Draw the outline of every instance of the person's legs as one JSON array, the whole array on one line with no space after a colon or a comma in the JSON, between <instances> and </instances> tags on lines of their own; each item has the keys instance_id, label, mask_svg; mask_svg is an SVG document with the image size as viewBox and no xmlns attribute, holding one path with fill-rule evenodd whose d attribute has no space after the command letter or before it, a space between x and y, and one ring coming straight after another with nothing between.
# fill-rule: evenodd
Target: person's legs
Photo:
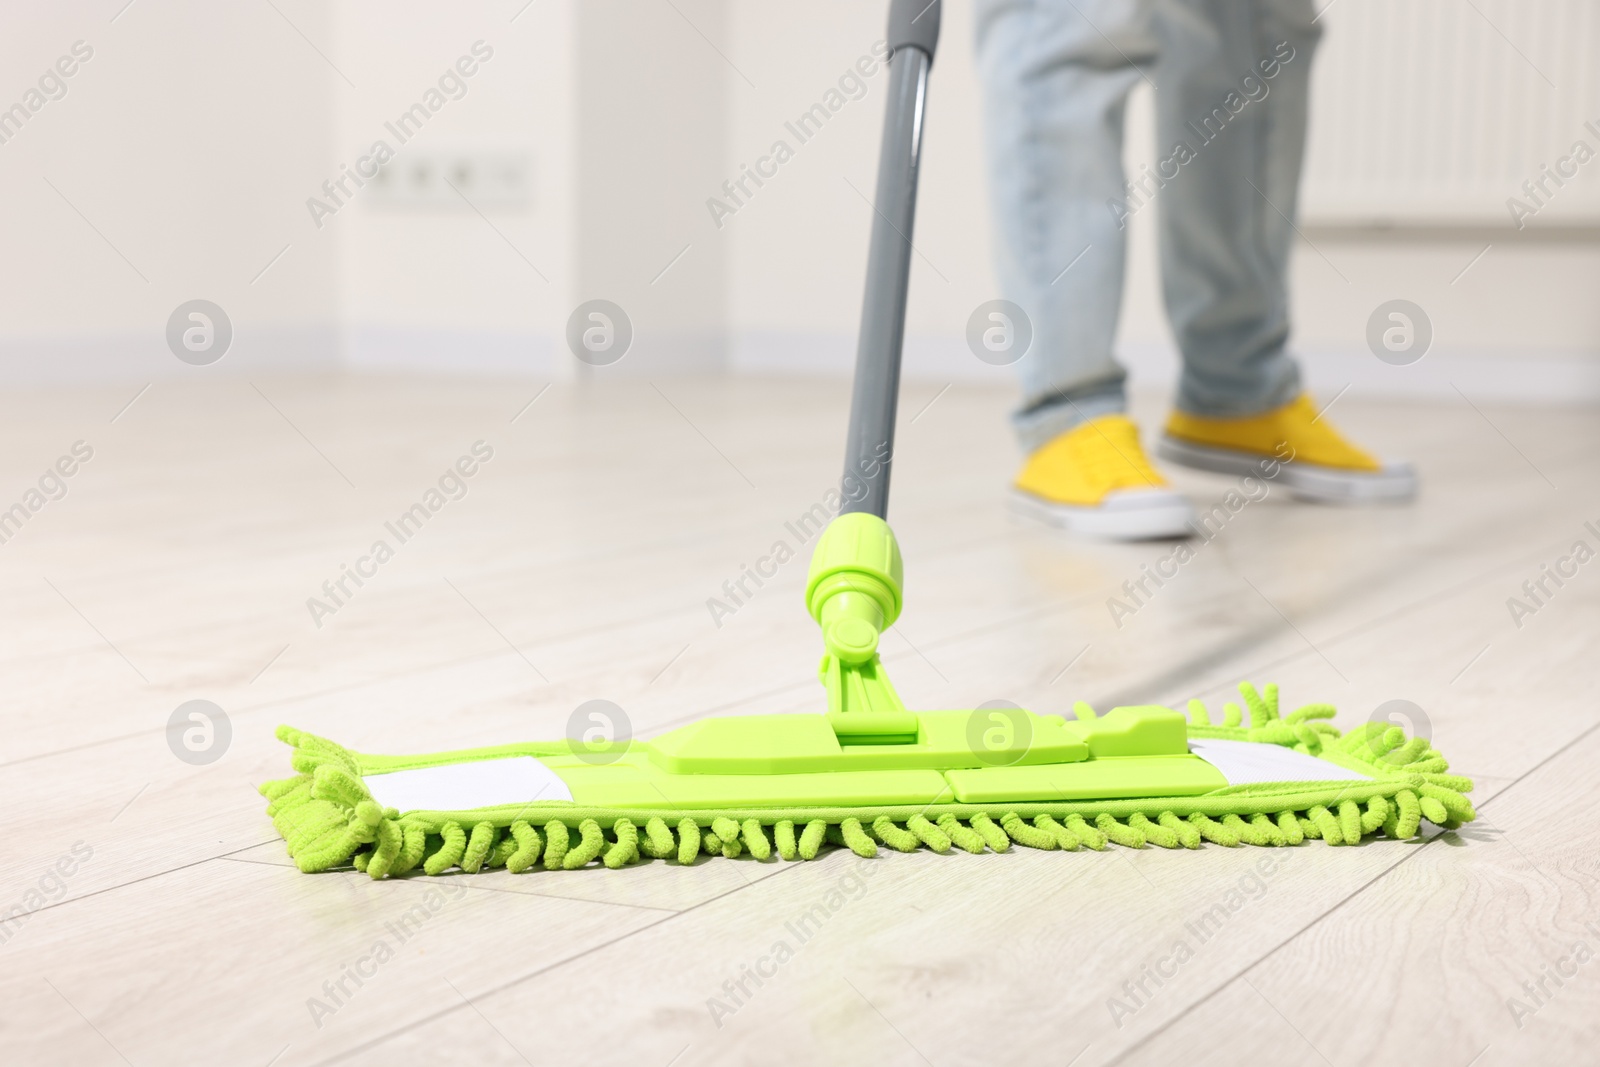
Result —
<instances>
[{"instance_id":1,"label":"person's legs","mask_svg":"<svg viewBox=\"0 0 1600 1067\"><path fill-rule=\"evenodd\" d=\"M1111 350L1121 304L1124 269L1124 232L1107 204L1124 196L1122 149L1126 97L1156 53L1151 0L978 0L976 44L979 73L984 84L985 126L1002 293L1027 313L1033 328L1032 346L1018 365L1023 396L1013 420L1023 447L1031 452L1082 422L1124 410L1123 373Z\"/></svg>"},{"instance_id":2,"label":"person's legs","mask_svg":"<svg viewBox=\"0 0 1600 1067\"><path fill-rule=\"evenodd\" d=\"M1301 391L1299 369L1286 350L1289 333L1288 272L1306 134L1311 57L1320 34L1311 0L1160 0L1156 22L1162 55L1155 69L1159 169L1165 184L1159 193L1163 292L1184 364L1176 408L1191 415L1222 417L1252 415L1289 404Z\"/></svg>"},{"instance_id":3,"label":"person's legs","mask_svg":"<svg viewBox=\"0 0 1600 1067\"><path fill-rule=\"evenodd\" d=\"M1298 497L1325 502L1359 503L1408 500L1417 492L1417 474L1408 463L1385 463L1342 437L1302 391L1299 368L1286 350L1290 331L1288 274L1306 134L1312 54L1320 34L1311 0L1160 0L1156 18L1161 54L1156 70L1158 127L1161 150L1161 248L1164 294L1184 364L1178 397L1157 451L1163 458L1189 467L1237 475L1270 473Z\"/></svg>"}]
</instances>

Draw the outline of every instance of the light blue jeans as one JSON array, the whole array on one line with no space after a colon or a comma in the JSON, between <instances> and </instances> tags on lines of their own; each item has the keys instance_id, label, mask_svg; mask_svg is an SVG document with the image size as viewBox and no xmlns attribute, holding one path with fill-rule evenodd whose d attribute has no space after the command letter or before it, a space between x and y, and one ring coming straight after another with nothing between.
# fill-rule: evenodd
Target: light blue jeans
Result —
<instances>
[{"instance_id":1,"label":"light blue jeans","mask_svg":"<svg viewBox=\"0 0 1600 1067\"><path fill-rule=\"evenodd\" d=\"M1013 423L1029 451L1084 420L1125 409L1124 373L1112 348L1122 301L1127 220L1140 211L1158 211L1163 295L1184 364L1176 405L1187 413L1214 416L1249 415L1284 405L1300 392L1299 369L1286 350L1289 328L1287 276L1305 139L1311 59L1318 36L1312 0L977 0L976 52L985 92L985 126L1002 294L1025 310L1033 326L1033 343L1018 365L1023 395ZM1127 95L1142 78L1155 86L1158 150L1156 168L1125 176L1122 158Z\"/></svg>"}]
</instances>

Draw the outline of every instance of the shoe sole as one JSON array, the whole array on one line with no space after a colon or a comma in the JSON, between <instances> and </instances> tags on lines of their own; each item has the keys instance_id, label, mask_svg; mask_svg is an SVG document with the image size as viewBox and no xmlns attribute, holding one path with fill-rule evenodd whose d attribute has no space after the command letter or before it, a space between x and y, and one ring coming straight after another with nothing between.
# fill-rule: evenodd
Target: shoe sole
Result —
<instances>
[{"instance_id":1,"label":"shoe sole","mask_svg":"<svg viewBox=\"0 0 1600 1067\"><path fill-rule=\"evenodd\" d=\"M1418 480L1414 467L1408 463L1387 464L1378 472L1348 471L1293 462L1282 462L1277 476L1268 479L1264 469L1277 461L1272 457L1236 450L1201 445L1163 434L1157 445L1157 455L1170 462L1196 470L1239 476L1252 476L1281 484L1297 499L1321 503L1354 505L1410 501L1417 495Z\"/></svg>"},{"instance_id":2,"label":"shoe sole","mask_svg":"<svg viewBox=\"0 0 1600 1067\"><path fill-rule=\"evenodd\" d=\"M1011 489L1010 503L1014 512L1059 528L1094 539L1124 541L1168 539L1193 536L1195 515L1188 501L1173 492L1125 493L1113 497L1113 506L1079 507L1051 502L1018 489Z\"/></svg>"}]
</instances>

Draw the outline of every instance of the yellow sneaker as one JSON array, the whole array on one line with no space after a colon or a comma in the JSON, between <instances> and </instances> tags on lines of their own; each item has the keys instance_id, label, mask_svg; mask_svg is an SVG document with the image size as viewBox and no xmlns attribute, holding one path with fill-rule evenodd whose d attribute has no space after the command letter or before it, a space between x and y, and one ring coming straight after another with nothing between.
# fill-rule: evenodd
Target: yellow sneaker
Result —
<instances>
[{"instance_id":1,"label":"yellow sneaker","mask_svg":"<svg viewBox=\"0 0 1600 1067\"><path fill-rule=\"evenodd\" d=\"M1136 426L1123 414L1095 418L1052 439L1029 456L1012 489L1017 509L1057 526L1095 537L1117 540L1165 538L1191 535L1194 515L1189 503L1154 469L1141 446Z\"/></svg>"},{"instance_id":2,"label":"yellow sneaker","mask_svg":"<svg viewBox=\"0 0 1600 1067\"><path fill-rule=\"evenodd\" d=\"M1409 500L1415 496L1419 480L1410 463L1384 463L1345 439L1327 420L1319 417L1309 397L1303 393L1288 405L1259 415L1239 418L1209 418L1174 411L1156 451L1162 458L1190 468L1232 475L1251 475L1282 484L1297 498L1318 502L1351 504Z\"/></svg>"}]
</instances>

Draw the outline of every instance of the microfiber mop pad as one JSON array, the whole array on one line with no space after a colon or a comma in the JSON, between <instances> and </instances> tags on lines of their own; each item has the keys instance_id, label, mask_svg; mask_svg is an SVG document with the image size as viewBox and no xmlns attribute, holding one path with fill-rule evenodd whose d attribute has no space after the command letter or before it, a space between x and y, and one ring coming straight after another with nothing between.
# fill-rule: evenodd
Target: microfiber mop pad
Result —
<instances>
[{"instance_id":1,"label":"microfiber mop pad","mask_svg":"<svg viewBox=\"0 0 1600 1067\"><path fill-rule=\"evenodd\" d=\"M262 786L271 815L298 867L307 872L351 864L373 876L493 869L572 869L598 862L615 869L650 857L692 864L700 854L811 859L830 841L871 857L881 845L900 851L1004 851L1012 844L1041 849L1224 845L1295 845L1307 838L1348 845L1380 832L1392 838L1415 837L1423 820L1451 829L1473 819L1469 779L1448 774L1448 763L1427 741L1380 722L1341 734L1329 723L1332 707L1312 704L1280 717L1276 686L1258 690L1247 683L1215 724L1200 701L1190 701L1188 720L1164 707L1121 708L1099 717L1081 703L1073 720L1008 711L1049 739L1071 735L1089 749L1085 758L1065 763L1029 763L1013 749L978 753L964 769L795 771L790 774L675 775L663 766L693 747L694 723L597 764L580 742L532 743L419 756L369 756L284 726L278 736L294 747L296 776ZM407 794L420 800L475 793L486 803L471 808L403 809L383 802ZM711 723L826 722L824 716L796 715L704 720ZM990 724L991 711L927 713L964 718ZM972 800L1020 790L1037 790L1031 799ZM1165 783L1171 791L1136 795L1140 782Z\"/></svg>"}]
</instances>

